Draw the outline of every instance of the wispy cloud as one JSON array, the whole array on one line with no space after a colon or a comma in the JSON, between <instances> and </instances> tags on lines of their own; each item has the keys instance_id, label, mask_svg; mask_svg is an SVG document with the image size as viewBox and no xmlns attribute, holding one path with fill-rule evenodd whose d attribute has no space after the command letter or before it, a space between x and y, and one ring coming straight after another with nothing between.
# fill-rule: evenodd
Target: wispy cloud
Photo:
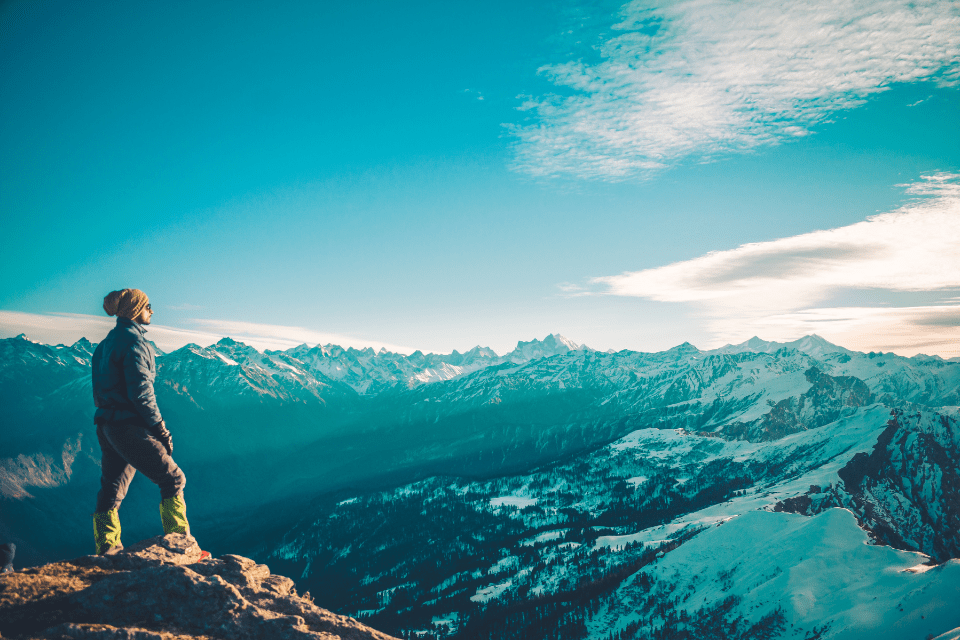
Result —
<instances>
[{"instance_id":1,"label":"wispy cloud","mask_svg":"<svg viewBox=\"0 0 960 640\"><path fill-rule=\"evenodd\" d=\"M943 85L956 85L960 77L960 5L950 1L822 0L783 2L776 0L684 0L658 5L642 0L625 4L614 30L623 33L601 44L599 64L572 62L541 67L540 72L557 85L574 90L575 95L528 98L520 108L537 116L535 124L507 126L516 137L514 168L536 176L569 175L591 179L618 180L645 176L688 156L703 160L722 153L744 151L805 135L838 110L854 107L892 83L933 79Z\"/></svg>"},{"instance_id":2,"label":"wispy cloud","mask_svg":"<svg viewBox=\"0 0 960 640\"><path fill-rule=\"evenodd\" d=\"M862 351L891 351L907 356L922 353L950 358L960 356L960 305L927 306L907 307L845 307L815 308L757 318L745 318L737 322L728 322L717 326L717 344L742 342L748 336L758 335L777 340L791 340L801 336L815 333L847 348Z\"/></svg>"},{"instance_id":3,"label":"wispy cloud","mask_svg":"<svg viewBox=\"0 0 960 640\"><path fill-rule=\"evenodd\" d=\"M11 311L0 311L0 338L6 338L24 334L30 339L52 345L63 344L69 345L84 337L93 342L99 341L115 324L115 319L107 317L62 313L40 314Z\"/></svg>"},{"instance_id":4,"label":"wispy cloud","mask_svg":"<svg viewBox=\"0 0 960 640\"><path fill-rule=\"evenodd\" d=\"M336 334L317 332L306 328L221 320L192 320L193 328L183 328L152 324L148 328L147 337L165 351L172 351L190 343L208 346L225 337L230 337L259 349L286 349L302 344L335 344L346 347L382 349L402 353L412 353L412 348ZM83 337L98 343L115 325L115 318L81 314L59 313L38 314L9 311L0 311L0 338L16 336L22 333L34 340L49 344L72 344Z\"/></svg>"},{"instance_id":5,"label":"wispy cloud","mask_svg":"<svg viewBox=\"0 0 960 640\"><path fill-rule=\"evenodd\" d=\"M569 297L573 297L585 295L593 295L595 294L581 285L567 282L563 282L556 285L559 290Z\"/></svg>"},{"instance_id":6,"label":"wispy cloud","mask_svg":"<svg viewBox=\"0 0 960 640\"><path fill-rule=\"evenodd\" d=\"M593 279L592 283L608 294L696 304L717 342L739 341L757 334L769 339L791 339L814 331L829 338L841 335L847 340L870 341L874 349L887 345L888 350L908 351L929 344L956 344L960 336L956 304L903 308L875 307L824 308L822 304L838 291L863 290L898 292L945 291L960 289L960 176L941 174L928 177L906 188L909 194L923 196L893 212L875 216L853 225L766 242L746 244L732 250L709 253L698 258L653 269Z\"/></svg>"},{"instance_id":7,"label":"wispy cloud","mask_svg":"<svg viewBox=\"0 0 960 640\"><path fill-rule=\"evenodd\" d=\"M47 344L71 344L84 337L92 342L98 342L116 325L116 319L111 317L68 313L29 313L10 311L0 311L0 337L4 338L24 334L29 338ZM192 342L205 346L214 343L222 337L211 333L151 324L148 328L147 338L153 341L164 351L170 351Z\"/></svg>"}]
</instances>

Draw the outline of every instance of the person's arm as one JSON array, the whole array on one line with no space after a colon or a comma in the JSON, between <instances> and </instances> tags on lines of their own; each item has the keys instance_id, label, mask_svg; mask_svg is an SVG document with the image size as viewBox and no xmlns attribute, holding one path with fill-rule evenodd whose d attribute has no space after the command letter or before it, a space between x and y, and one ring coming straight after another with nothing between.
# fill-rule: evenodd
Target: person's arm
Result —
<instances>
[{"instance_id":1,"label":"person's arm","mask_svg":"<svg viewBox=\"0 0 960 640\"><path fill-rule=\"evenodd\" d=\"M99 383L104 374L101 370L103 355L103 340L98 345L94 352L91 363L91 389L95 407L100 408L100 400L98 390L100 385Z\"/></svg>"},{"instance_id":2,"label":"person's arm","mask_svg":"<svg viewBox=\"0 0 960 640\"><path fill-rule=\"evenodd\" d=\"M135 342L124 358L124 373L128 398L138 413L150 427L156 427L163 422L156 400L153 384L154 376L151 366L153 359L152 354L146 353L150 346L140 342Z\"/></svg>"}]
</instances>

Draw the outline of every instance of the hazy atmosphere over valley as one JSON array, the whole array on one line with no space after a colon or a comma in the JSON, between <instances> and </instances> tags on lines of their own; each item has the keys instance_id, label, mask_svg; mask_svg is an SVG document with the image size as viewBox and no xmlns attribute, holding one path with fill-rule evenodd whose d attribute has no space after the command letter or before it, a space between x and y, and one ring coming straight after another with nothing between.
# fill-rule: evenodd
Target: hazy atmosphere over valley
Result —
<instances>
[{"instance_id":1,"label":"hazy atmosphere over valley","mask_svg":"<svg viewBox=\"0 0 960 640\"><path fill-rule=\"evenodd\" d=\"M492 2L77 2L11 0L0 6L0 543L16 543L15 573L0 576L0 635L24 638L267 638L360 637L613 640L684 638L960 638L960 475L960 1L733 0ZM214 558L201 561L197 545L158 536L157 488L139 473L122 505L124 554L95 557L89 525L103 468L90 382L95 351L118 321L105 313L104 295L128 287L146 292L153 316L147 328L157 405L176 443L194 537ZM117 591L140 595L108 606Z\"/></svg>"}]
</instances>

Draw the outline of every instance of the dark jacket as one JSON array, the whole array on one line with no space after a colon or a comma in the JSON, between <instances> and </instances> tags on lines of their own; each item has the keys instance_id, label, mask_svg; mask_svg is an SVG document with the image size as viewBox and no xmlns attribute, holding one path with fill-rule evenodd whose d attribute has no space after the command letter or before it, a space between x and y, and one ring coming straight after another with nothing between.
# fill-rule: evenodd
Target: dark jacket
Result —
<instances>
[{"instance_id":1,"label":"dark jacket","mask_svg":"<svg viewBox=\"0 0 960 640\"><path fill-rule=\"evenodd\" d=\"M96 423L123 421L139 417L151 427L163 421L156 402L153 384L156 372L154 350L144 337L146 329L134 321L122 317L117 319L116 326L97 347L92 358L92 387L95 404L97 408L94 419Z\"/></svg>"}]
</instances>

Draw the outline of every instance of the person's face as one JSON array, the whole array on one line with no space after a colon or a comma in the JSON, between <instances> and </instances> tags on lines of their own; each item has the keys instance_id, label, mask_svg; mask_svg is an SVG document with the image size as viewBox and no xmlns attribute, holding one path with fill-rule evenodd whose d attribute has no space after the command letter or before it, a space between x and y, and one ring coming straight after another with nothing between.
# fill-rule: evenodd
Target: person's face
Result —
<instances>
[{"instance_id":1,"label":"person's face","mask_svg":"<svg viewBox=\"0 0 960 640\"><path fill-rule=\"evenodd\" d=\"M143 325L149 325L151 317L153 313L150 303L149 302L135 319L136 322Z\"/></svg>"}]
</instances>

